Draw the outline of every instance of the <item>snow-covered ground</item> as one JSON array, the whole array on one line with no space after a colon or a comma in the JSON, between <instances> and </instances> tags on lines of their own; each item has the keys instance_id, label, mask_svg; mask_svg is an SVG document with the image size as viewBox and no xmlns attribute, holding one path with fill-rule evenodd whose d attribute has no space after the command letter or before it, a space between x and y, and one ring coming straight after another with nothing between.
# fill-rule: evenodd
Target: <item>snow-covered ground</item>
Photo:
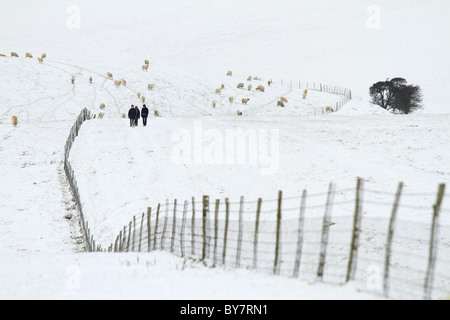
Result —
<instances>
[{"instance_id":1,"label":"snow-covered ground","mask_svg":"<svg viewBox=\"0 0 450 320\"><path fill-rule=\"evenodd\" d=\"M97 241L106 247L131 218L166 198L183 200L208 194L213 198L274 199L278 190L283 190L286 197L299 196L304 188L313 193L326 191L329 182L334 181L342 189L354 187L356 176L365 178L367 188L395 192L398 181L405 182L405 192L427 194L414 198L414 205L430 206L434 202L438 183L449 183L450 118L448 114L450 62L450 46L446 38L450 5L445 1L282 1L218 2L192 0L167 2L147 1L49 1L44 4L24 1L2 1L0 5L0 53L19 52L20 58L0 57L0 224L0 298L133 298L244 299L373 298L362 293L354 286L336 287L283 278L276 278L243 270L213 269L161 253L130 255L85 254L77 215L63 170L64 144L74 120L84 106L98 114L100 103L106 103L105 118L85 122L71 153L71 161L75 170L87 219ZM373 82L399 75L424 88L425 108L421 115L393 116L366 102L368 88ZM266 150L257 149L257 162L227 162L225 148L227 130L253 130L258 140L267 135ZM352 89L354 99L337 113L320 116L307 116L339 101L342 97L309 90L307 99L302 99L303 88L298 88L298 80L327 83ZM129 128L127 119L120 118L132 103L139 103L137 92L145 96L151 111L157 110L162 117L151 117L148 127ZM366 27L374 6L380 9L380 30ZM430 217L404 211L402 218L411 222L430 223ZM115 79L127 79L127 86L115 87L106 72L113 73ZM285 108L277 108L276 103L282 95L290 101ZM13 129L10 120L12 115L18 115L20 125ZM151 60L148 73L140 70L144 59ZM253 90L247 91L248 75L260 78L252 81ZM42 65L35 58L44 51L48 57ZM264 93L254 91L258 83L267 87ZM214 92L222 84L226 86L220 96ZM34 53L35 59L23 58L27 51ZM245 90L235 88L238 82L246 83ZM148 83L156 83L153 92L147 89ZM197 288L199 278L203 279L201 288L190 290L185 288ZM241 98L250 98L248 105L242 105ZM163 289L156 292L146 289L155 286ZM227 70L233 70L233 77L226 77ZM269 79L275 80L271 87L266 86ZM446 282L441 289L440 294L445 294ZM441 222L448 226L448 215ZM375 217L385 214L374 210ZM390 197L376 199L391 202ZM444 246L449 239L442 235ZM75 86L69 82L74 75Z\"/></svg>"}]
</instances>

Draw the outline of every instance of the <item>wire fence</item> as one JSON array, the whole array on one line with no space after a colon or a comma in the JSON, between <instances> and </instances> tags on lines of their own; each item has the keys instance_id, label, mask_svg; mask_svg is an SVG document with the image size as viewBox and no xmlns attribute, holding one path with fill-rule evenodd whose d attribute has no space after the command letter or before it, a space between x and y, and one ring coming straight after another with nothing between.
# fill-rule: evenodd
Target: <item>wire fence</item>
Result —
<instances>
[{"instance_id":1,"label":"wire fence","mask_svg":"<svg viewBox=\"0 0 450 320\"><path fill-rule=\"evenodd\" d=\"M213 265L251 269L271 274L335 284L344 284L351 281L359 284L361 290L392 298L411 299L433 299L450 295L450 276L448 272L450 265L450 210L442 208L445 185L441 185L438 193L428 205L412 205L411 198L417 199L418 195L402 194L402 183L395 194L363 189L363 180L359 179L355 189L336 190L332 183L327 193L308 194L305 190L301 197L283 198L281 191L278 198L267 201L261 200L246 202L243 197L237 202L212 200L206 195L200 202L193 198L189 201L180 202L176 200L148 208L147 212L137 216L122 230L108 249L109 252L135 252L168 251L178 256L208 262ZM418 212L420 219L416 222L411 217ZM407 207L401 204L400 199L406 199Z\"/></svg>"},{"instance_id":2,"label":"wire fence","mask_svg":"<svg viewBox=\"0 0 450 320\"><path fill-rule=\"evenodd\" d=\"M81 225L83 232L87 249L90 252L95 251L95 243L94 238L89 229L88 223L85 218L77 182L75 178L75 173L69 161L70 151L82 125L84 121L89 120L96 117L94 116L86 108L82 110L73 126L72 127L68 138L65 145L64 158L64 168L66 175L68 181L75 201L80 215Z\"/></svg>"},{"instance_id":3,"label":"wire fence","mask_svg":"<svg viewBox=\"0 0 450 320\"><path fill-rule=\"evenodd\" d=\"M337 190L332 183L326 193L309 194L305 190L300 197L283 197L281 190L277 199L246 201L243 196L238 202L216 200L212 201L205 195L201 201L194 199L180 203L176 200L148 208L147 212L133 218L123 229L108 248L108 252L135 252L168 251L178 256L209 262L213 265L252 269L271 274L335 284L344 284L351 281L359 284L362 290L392 298L413 299L430 299L450 297L450 208L444 206L450 195L445 193L445 185L440 185L437 193L404 193L401 182L396 193L368 189L363 187L363 180L358 179L357 187ZM86 221L74 172L69 161L70 150L84 121L95 117L85 108L78 117L71 130L65 146L64 168L79 211L87 250L91 252L104 251L97 245Z\"/></svg>"},{"instance_id":4,"label":"wire fence","mask_svg":"<svg viewBox=\"0 0 450 320\"><path fill-rule=\"evenodd\" d=\"M352 92L350 89L338 86L320 83L298 80L300 81L287 80L281 79L279 83L283 86L288 87L292 89L295 88L304 89L304 96L306 96L308 90L310 90L332 94L340 96L339 100L333 105L320 107L314 109L308 112L307 115L323 115L328 113L335 112L339 111L344 105L352 99Z\"/></svg>"}]
</instances>

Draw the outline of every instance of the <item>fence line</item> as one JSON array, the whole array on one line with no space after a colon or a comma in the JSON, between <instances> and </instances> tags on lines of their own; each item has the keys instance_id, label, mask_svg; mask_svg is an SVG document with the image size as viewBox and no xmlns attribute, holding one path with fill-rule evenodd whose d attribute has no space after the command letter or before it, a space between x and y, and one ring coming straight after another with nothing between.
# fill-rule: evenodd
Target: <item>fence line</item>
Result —
<instances>
[{"instance_id":1,"label":"fence line","mask_svg":"<svg viewBox=\"0 0 450 320\"><path fill-rule=\"evenodd\" d=\"M248 202L242 197L239 202L231 203L228 199L211 201L208 196L203 196L200 215L196 215L196 202L194 198L178 207L176 199L172 204L167 201L163 209L158 203L157 210L148 207L147 213L134 216L132 222L119 233L114 244L108 248L108 252L150 252L156 250L165 250L181 257L209 261L214 265L222 265L239 268L248 268L272 274L336 284L342 284L353 281L365 284L368 291L389 297L408 294L417 299L430 299L437 295L449 294L450 277L447 273L450 262L450 247L446 245L447 241L440 245L438 231L444 229L449 235L450 226L439 225L439 215L446 185L441 185L435 206L428 208L424 214L430 214L430 224L405 220L400 223L398 217L402 208L401 203L402 183L392 199L392 210L383 205L367 204L363 196L370 197L370 193L365 194L362 179L358 179L357 187L352 191L354 199L350 201L334 201L343 194L331 184L324 203L320 206L306 204L312 199L305 190L300 198L289 198L298 204L296 211L285 211L285 202L280 191L277 200ZM367 216L366 211L376 208L387 213L390 219ZM345 203L348 208L332 216L331 212L336 203ZM160 209L166 212L163 220L159 215ZM239 210L230 210L232 203ZM266 205L273 210L261 210ZM410 235L413 229L415 234L413 239ZM375 271L376 277L368 275Z\"/></svg>"},{"instance_id":2,"label":"fence line","mask_svg":"<svg viewBox=\"0 0 450 320\"><path fill-rule=\"evenodd\" d=\"M340 110L344 105L352 99L352 92L350 89L342 87L327 84L298 80L298 88L301 89L310 90L332 94L336 95L341 96L340 100L336 102L334 106L330 106L333 110L328 110L324 107L320 110L315 109L315 110L307 113L307 115L313 115L326 114L332 112L336 112ZM283 86L286 86L290 88L294 88L294 83L292 80L286 81L282 78L279 83Z\"/></svg>"},{"instance_id":3,"label":"fence line","mask_svg":"<svg viewBox=\"0 0 450 320\"><path fill-rule=\"evenodd\" d=\"M96 251L94 236L91 233L89 228L88 223L85 219L77 182L75 178L75 173L69 161L70 152L74 142L84 121L89 120L93 118L90 111L84 108L79 115L77 119L71 129L65 145L64 158L64 168L66 175L68 181L77 206L80 216L81 221L81 225L87 249L89 252Z\"/></svg>"}]
</instances>

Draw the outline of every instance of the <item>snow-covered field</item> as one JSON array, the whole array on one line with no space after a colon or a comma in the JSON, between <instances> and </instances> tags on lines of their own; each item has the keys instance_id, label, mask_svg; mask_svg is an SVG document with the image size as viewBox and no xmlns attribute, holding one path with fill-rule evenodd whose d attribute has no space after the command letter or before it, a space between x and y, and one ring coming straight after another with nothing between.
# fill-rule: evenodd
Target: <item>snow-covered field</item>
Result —
<instances>
[{"instance_id":1,"label":"snow-covered field","mask_svg":"<svg viewBox=\"0 0 450 320\"><path fill-rule=\"evenodd\" d=\"M86 121L72 150L70 159L75 170L86 217L97 242L106 248L133 217L159 202L176 198L180 201L207 194L212 198L274 199L280 189L286 197L298 197L304 188L313 193L325 192L331 180L341 189L354 188L356 177L363 177L366 188L395 193L397 182L405 182L405 192L422 194L410 204L430 207L434 202L438 183L449 183L450 143L449 87L450 63L450 46L446 40L450 4L445 1L343 1L221 2L192 0L167 2L147 1L49 1L44 4L24 1L2 1L0 5L0 53L19 52L20 58L0 57L0 224L0 298L288 299L375 298L360 292L356 286L336 287L285 278L276 278L245 270L213 269L163 253L119 255L85 254L77 214L63 170L64 144L75 119L84 106L98 114L100 103L106 103L105 118ZM373 82L400 75L423 88L425 108L419 115L393 116L366 102L368 88ZM320 116L309 115L337 102L342 97L310 90L306 99L302 99L303 88L298 88L298 80L325 83L352 89L354 99L337 113ZM227 159L227 133L245 131L263 143L249 150L242 164L235 159ZM129 128L128 120L120 117L133 104L140 103L137 92L145 96L151 111L157 110L162 117L151 117L148 127ZM431 217L408 211L401 213L403 221L429 224ZM381 10L380 29L371 29L366 26L374 5ZM127 79L127 86L115 87L106 72L113 73L115 79ZM282 95L290 101L285 108L277 108L276 103ZM148 73L140 70L145 58L151 60ZM20 125L13 129L10 120L12 115L18 115ZM252 80L253 90L247 91L249 74L262 80ZM48 57L42 65L35 58L44 51ZM264 93L254 91L258 83L267 87ZM440 296L445 294L448 283L440 284ZM448 212L440 222L446 226L450 224ZM386 212L373 211L374 217L386 217ZM226 86L220 96L214 92L222 84ZM441 242L447 247L450 241L443 233ZM245 90L235 88L238 82L245 82ZM23 57L28 51L35 55L34 60ZM391 202L393 197L385 196L376 200ZM148 83L155 83L155 90L147 90ZM241 98L250 98L248 105L242 105ZM226 77L227 70L233 70L233 77ZM371 231L374 235L380 231L374 225ZM275 80L271 87L266 86L269 79ZM377 253L383 255L382 244ZM158 293L149 289L158 286ZM450 207L446 197L444 207Z\"/></svg>"}]
</instances>

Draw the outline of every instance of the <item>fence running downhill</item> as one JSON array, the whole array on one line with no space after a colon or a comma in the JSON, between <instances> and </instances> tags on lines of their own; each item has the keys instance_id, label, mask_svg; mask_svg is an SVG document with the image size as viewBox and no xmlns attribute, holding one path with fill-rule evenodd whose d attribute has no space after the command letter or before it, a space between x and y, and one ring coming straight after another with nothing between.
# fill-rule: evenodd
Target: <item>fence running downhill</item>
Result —
<instances>
[{"instance_id":1,"label":"fence running downhill","mask_svg":"<svg viewBox=\"0 0 450 320\"><path fill-rule=\"evenodd\" d=\"M363 290L393 298L433 299L450 296L450 237L450 209L443 206L444 200L450 198L450 194L445 194L445 185L440 185L437 194L404 193L400 183L396 193L365 189L360 178L355 188L337 190L332 183L326 193L308 194L305 190L300 197L283 198L281 191L278 198L269 200L245 201L243 197L237 202L215 200L212 204L207 195L200 202L193 199L180 203L176 200L151 208L133 219L118 235L108 249L109 252L146 252L164 250L181 257L207 261L215 265L252 269L272 274L336 284L344 284L350 281L361 284ZM85 217L74 172L69 161L70 150L84 121L92 118L91 112L84 108L73 126L66 143L64 167L79 213L87 249L91 252L103 250L96 245Z\"/></svg>"},{"instance_id":2,"label":"fence running downhill","mask_svg":"<svg viewBox=\"0 0 450 320\"><path fill-rule=\"evenodd\" d=\"M120 233L108 249L109 252L135 252L168 251L178 256L206 261L214 265L252 269L272 274L336 284L343 284L352 281L362 284L363 290L393 298L429 299L450 294L450 277L447 273L450 265L450 239L444 238L438 242L439 229L450 235L450 226L439 222L440 214L450 218L450 210L441 209L445 186L441 184L434 206L400 205L400 198L416 197L420 195L402 193L402 183L396 194L363 189L363 182L360 178L355 189L338 190L331 184L327 193L308 195L306 191L298 198L283 198L281 191L277 200L245 202L243 198L238 202L216 200L211 203L207 195L199 203L194 199L180 203L176 200L151 208L133 219ZM423 212L430 224L423 221L416 222L397 218L403 215L409 215L413 212ZM392 201L379 200L386 197ZM339 213L332 216L332 210ZM368 212L376 212L373 217Z\"/></svg>"},{"instance_id":3,"label":"fence running downhill","mask_svg":"<svg viewBox=\"0 0 450 320\"><path fill-rule=\"evenodd\" d=\"M84 213L76 179L75 178L75 173L69 161L70 151L82 125L85 121L94 118L90 111L84 108L79 115L76 121L72 127L68 138L65 145L64 158L64 168L66 175L68 181L75 201L79 212L83 234L85 239L86 247L89 252L95 251L95 243L93 235L91 235L88 223L85 219Z\"/></svg>"}]
</instances>

